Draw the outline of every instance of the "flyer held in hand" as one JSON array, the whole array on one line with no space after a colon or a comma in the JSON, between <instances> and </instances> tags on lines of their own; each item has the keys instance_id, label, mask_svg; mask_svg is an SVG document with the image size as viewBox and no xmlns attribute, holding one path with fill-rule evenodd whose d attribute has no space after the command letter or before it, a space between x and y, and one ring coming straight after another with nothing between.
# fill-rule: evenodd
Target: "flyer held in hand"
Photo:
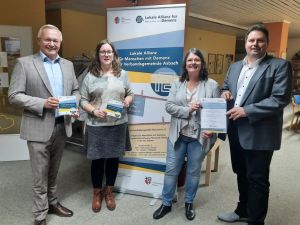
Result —
<instances>
[{"instance_id":1,"label":"flyer held in hand","mask_svg":"<svg viewBox=\"0 0 300 225\"><path fill-rule=\"evenodd\" d=\"M121 117L123 110L123 103L119 101L113 100L112 100L108 102L105 110L106 111L108 116L116 117L117 118L121 118Z\"/></svg>"},{"instance_id":2,"label":"flyer held in hand","mask_svg":"<svg viewBox=\"0 0 300 225\"><path fill-rule=\"evenodd\" d=\"M78 108L76 100L76 96L60 96L58 97L59 101L58 110L58 114L59 116L68 115L74 115L78 113Z\"/></svg>"}]
</instances>

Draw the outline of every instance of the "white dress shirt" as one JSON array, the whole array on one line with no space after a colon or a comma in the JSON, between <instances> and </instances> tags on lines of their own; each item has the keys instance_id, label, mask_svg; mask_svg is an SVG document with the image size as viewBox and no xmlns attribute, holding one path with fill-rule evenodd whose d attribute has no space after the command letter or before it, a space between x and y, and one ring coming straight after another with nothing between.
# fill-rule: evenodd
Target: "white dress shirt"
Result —
<instances>
[{"instance_id":1,"label":"white dress shirt","mask_svg":"<svg viewBox=\"0 0 300 225\"><path fill-rule=\"evenodd\" d=\"M264 56L256 60L256 61L252 63L248 63L247 58L246 56L243 61L243 66L241 71L239 77L237 84L237 94L236 99L234 105L234 107L236 107L240 106L243 96L248 86L250 81L258 67L259 64L265 56L264 54Z\"/></svg>"}]
</instances>

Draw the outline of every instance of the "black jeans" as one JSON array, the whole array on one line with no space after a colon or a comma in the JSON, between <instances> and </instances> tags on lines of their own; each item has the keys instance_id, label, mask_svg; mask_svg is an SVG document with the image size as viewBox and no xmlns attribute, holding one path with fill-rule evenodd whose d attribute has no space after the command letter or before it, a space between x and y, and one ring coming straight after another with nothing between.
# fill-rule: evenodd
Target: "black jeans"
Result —
<instances>
[{"instance_id":1,"label":"black jeans","mask_svg":"<svg viewBox=\"0 0 300 225\"><path fill-rule=\"evenodd\" d=\"M92 180L93 188L102 188L102 184L104 175L105 173L106 181L106 186L114 186L115 181L117 176L118 170L119 158L107 158L109 159L100 158L102 159L92 160L91 167L91 176Z\"/></svg>"},{"instance_id":2,"label":"black jeans","mask_svg":"<svg viewBox=\"0 0 300 225\"><path fill-rule=\"evenodd\" d=\"M250 224L263 225L268 210L269 188L270 185L269 180L270 165L273 155L273 151L254 150L256 149L247 150L243 149L239 141L237 128L233 122L231 121L229 125L228 134L233 172L237 174L237 181L239 193L239 201L235 211L239 216L248 218Z\"/></svg>"}]
</instances>

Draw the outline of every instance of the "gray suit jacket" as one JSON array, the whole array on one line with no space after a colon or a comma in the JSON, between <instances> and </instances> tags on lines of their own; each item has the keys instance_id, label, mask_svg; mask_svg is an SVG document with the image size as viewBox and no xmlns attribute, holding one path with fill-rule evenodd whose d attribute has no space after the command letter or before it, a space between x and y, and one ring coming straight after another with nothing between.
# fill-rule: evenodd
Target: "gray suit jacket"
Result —
<instances>
[{"instance_id":1,"label":"gray suit jacket","mask_svg":"<svg viewBox=\"0 0 300 225\"><path fill-rule=\"evenodd\" d=\"M13 71L8 93L8 97L11 104L23 108L22 121L20 131L20 138L31 141L44 142L49 140L53 131L55 124L55 118L54 111L44 108L45 100L54 95L41 58L39 53L31 56L22 57L18 59ZM80 97L76 78L72 62L62 58L61 59L60 63L63 76L64 88L64 95L76 95L78 100ZM67 136L72 136L72 128L71 119L69 116L65 116L65 127Z\"/></svg>"},{"instance_id":2,"label":"gray suit jacket","mask_svg":"<svg viewBox=\"0 0 300 225\"><path fill-rule=\"evenodd\" d=\"M190 116L188 103L187 100L187 82L175 81L170 91L166 104L166 111L171 115L171 119L169 131L169 138L170 142L174 145L178 138L182 126L188 125L188 120ZM220 96L220 90L219 86L216 81L212 80L211 78L206 81L202 81L198 90L198 98L214 98ZM208 152L211 146L212 146L218 137L215 133L212 138L206 139L202 138L200 134L199 141L202 145L204 150ZM201 115L200 111L197 111L198 121L197 119L196 124L201 130L201 125L200 123L201 119L200 115Z\"/></svg>"},{"instance_id":3,"label":"gray suit jacket","mask_svg":"<svg viewBox=\"0 0 300 225\"><path fill-rule=\"evenodd\" d=\"M259 65L249 84L241 102L241 105L244 109L248 117L238 119L236 122L240 144L244 149L265 150L280 150L283 120L283 110L286 105L289 104L291 95L291 85L292 73L290 64L286 61L282 59L274 58L270 56L266 56ZM228 102L229 108L232 108L237 94L237 82L243 65L241 60L230 66L224 84L223 90L229 90L234 97L233 101Z\"/></svg>"}]
</instances>

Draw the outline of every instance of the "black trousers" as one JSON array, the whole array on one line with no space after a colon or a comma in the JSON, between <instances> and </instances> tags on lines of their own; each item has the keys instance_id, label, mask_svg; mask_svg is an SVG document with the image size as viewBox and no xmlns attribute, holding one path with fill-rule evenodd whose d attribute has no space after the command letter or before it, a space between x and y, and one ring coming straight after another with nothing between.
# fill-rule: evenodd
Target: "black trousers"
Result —
<instances>
[{"instance_id":1,"label":"black trousers","mask_svg":"<svg viewBox=\"0 0 300 225\"><path fill-rule=\"evenodd\" d=\"M118 171L119 158L106 158L108 159L100 158L102 159L92 160L91 167L91 176L92 180L93 188L102 188L102 184L104 175L105 173L106 182L106 186L114 186Z\"/></svg>"},{"instance_id":2,"label":"black trousers","mask_svg":"<svg viewBox=\"0 0 300 225\"><path fill-rule=\"evenodd\" d=\"M230 145L231 159L233 172L237 175L237 181L239 193L239 201L235 211L239 216L248 218L250 224L257 225L263 225L268 210L269 190L270 185L269 180L270 165L273 155L273 151L254 150L256 149L247 150L243 149L239 141L237 129L234 122L230 121L228 132L229 143Z\"/></svg>"}]
</instances>

